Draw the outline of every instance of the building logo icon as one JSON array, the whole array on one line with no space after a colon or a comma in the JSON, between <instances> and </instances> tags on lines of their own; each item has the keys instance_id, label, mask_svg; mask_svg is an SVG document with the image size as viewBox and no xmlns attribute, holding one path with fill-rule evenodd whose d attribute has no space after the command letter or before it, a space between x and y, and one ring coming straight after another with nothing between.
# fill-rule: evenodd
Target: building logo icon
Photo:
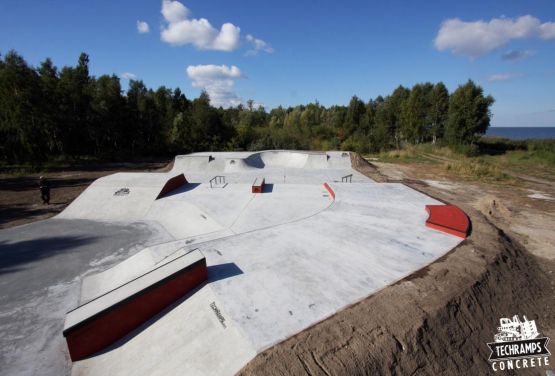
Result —
<instances>
[{"instance_id":1,"label":"building logo icon","mask_svg":"<svg viewBox=\"0 0 555 376\"><path fill-rule=\"evenodd\" d=\"M488 343L487 344L491 351L489 360L494 371L500 371L549 366L549 356L551 355L547 347L549 341L549 337L541 337L536 325L535 320L528 320L525 315L522 322L517 314L511 318L500 318L500 325L497 329L498 331L494 336L494 342Z\"/></svg>"}]
</instances>

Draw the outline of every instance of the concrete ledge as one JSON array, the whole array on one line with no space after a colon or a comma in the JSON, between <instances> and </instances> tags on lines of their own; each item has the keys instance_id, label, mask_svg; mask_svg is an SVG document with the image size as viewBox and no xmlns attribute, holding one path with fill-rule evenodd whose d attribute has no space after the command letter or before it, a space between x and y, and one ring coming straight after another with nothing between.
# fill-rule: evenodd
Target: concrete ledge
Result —
<instances>
[{"instance_id":1,"label":"concrete ledge","mask_svg":"<svg viewBox=\"0 0 555 376\"><path fill-rule=\"evenodd\" d=\"M165 184L160 192L156 198L157 199L161 198L162 197L166 194L178 188L187 183L187 181L183 173L180 174L169 179Z\"/></svg>"},{"instance_id":2,"label":"concrete ledge","mask_svg":"<svg viewBox=\"0 0 555 376\"><path fill-rule=\"evenodd\" d=\"M265 178L255 178L255 179L252 186L252 193L262 193L264 188L265 182Z\"/></svg>"},{"instance_id":3,"label":"concrete ledge","mask_svg":"<svg viewBox=\"0 0 555 376\"><path fill-rule=\"evenodd\" d=\"M329 193L334 200L335 200L335 193L332 188L327 184L329 183L324 183L324 187Z\"/></svg>"},{"instance_id":4,"label":"concrete ledge","mask_svg":"<svg viewBox=\"0 0 555 376\"><path fill-rule=\"evenodd\" d=\"M195 250L180 257L174 259L112 290L69 312L66 317L63 334L66 339L71 359L75 361L85 358L103 349L129 333L202 283L207 280L207 273L206 260L200 251Z\"/></svg>"},{"instance_id":5,"label":"concrete ledge","mask_svg":"<svg viewBox=\"0 0 555 376\"><path fill-rule=\"evenodd\" d=\"M426 226L443 232L463 238L467 237L470 226L470 222L467 215L458 207L453 205L426 205L426 211L430 214L426 222Z\"/></svg>"}]
</instances>

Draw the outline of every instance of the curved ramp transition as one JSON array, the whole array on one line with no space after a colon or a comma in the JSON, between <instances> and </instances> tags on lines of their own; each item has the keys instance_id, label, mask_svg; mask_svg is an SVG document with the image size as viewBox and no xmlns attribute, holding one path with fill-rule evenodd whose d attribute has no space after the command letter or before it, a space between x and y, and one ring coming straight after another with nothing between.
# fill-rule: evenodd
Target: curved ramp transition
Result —
<instances>
[{"instance_id":1,"label":"curved ramp transition","mask_svg":"<svg viewBox=\"0 0 555 376\"><path fill-rule=\"evenodd\" d=\"M468 216L461 209L454 205L426 205L426 211L430 214L426 222L426 226L447 233L463 238L467 237L470 226L470 222Z\"/></svg>"}]
</instances>

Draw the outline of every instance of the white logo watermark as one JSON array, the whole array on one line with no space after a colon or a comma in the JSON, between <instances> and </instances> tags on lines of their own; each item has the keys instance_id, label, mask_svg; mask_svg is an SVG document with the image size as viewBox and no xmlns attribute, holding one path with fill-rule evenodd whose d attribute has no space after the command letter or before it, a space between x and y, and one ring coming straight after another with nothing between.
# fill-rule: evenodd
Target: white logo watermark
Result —
<instances>
[{"instance_id":1,"label":"white logo watermark","mask_svg":"<svg viewBox=\"0 0 555 376\"><path fill-rule=\"evenodd\" d=\"M489 360L494 371L500 371L549 366L549 356L551 355L547 347L549 341L549 337L541 337L536 325L535 320L528 320L525 315L522 322L517 315L510 318L501 318L497 333L493 336L495 342L487 343L491 351Z\"/></svg>"}]
</instances>

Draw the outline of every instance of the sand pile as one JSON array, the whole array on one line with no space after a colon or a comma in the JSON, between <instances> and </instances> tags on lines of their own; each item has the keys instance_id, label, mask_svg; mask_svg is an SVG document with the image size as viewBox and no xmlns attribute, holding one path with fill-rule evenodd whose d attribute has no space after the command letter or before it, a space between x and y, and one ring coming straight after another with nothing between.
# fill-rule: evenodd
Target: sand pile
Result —
<instances>
[{"instance_id":1,"label":"sand pile","mask_svg":"<svg viewBox=\"0 0 555 376\"><path fill-rule=\"evenodd\" d=\"M498 197L490 195L486 195L476 201L473 206L481 212L487 217L496 221L506 221L510 219L513 215L512 210L503 203Z\"/></svg>"}]
</instances>

